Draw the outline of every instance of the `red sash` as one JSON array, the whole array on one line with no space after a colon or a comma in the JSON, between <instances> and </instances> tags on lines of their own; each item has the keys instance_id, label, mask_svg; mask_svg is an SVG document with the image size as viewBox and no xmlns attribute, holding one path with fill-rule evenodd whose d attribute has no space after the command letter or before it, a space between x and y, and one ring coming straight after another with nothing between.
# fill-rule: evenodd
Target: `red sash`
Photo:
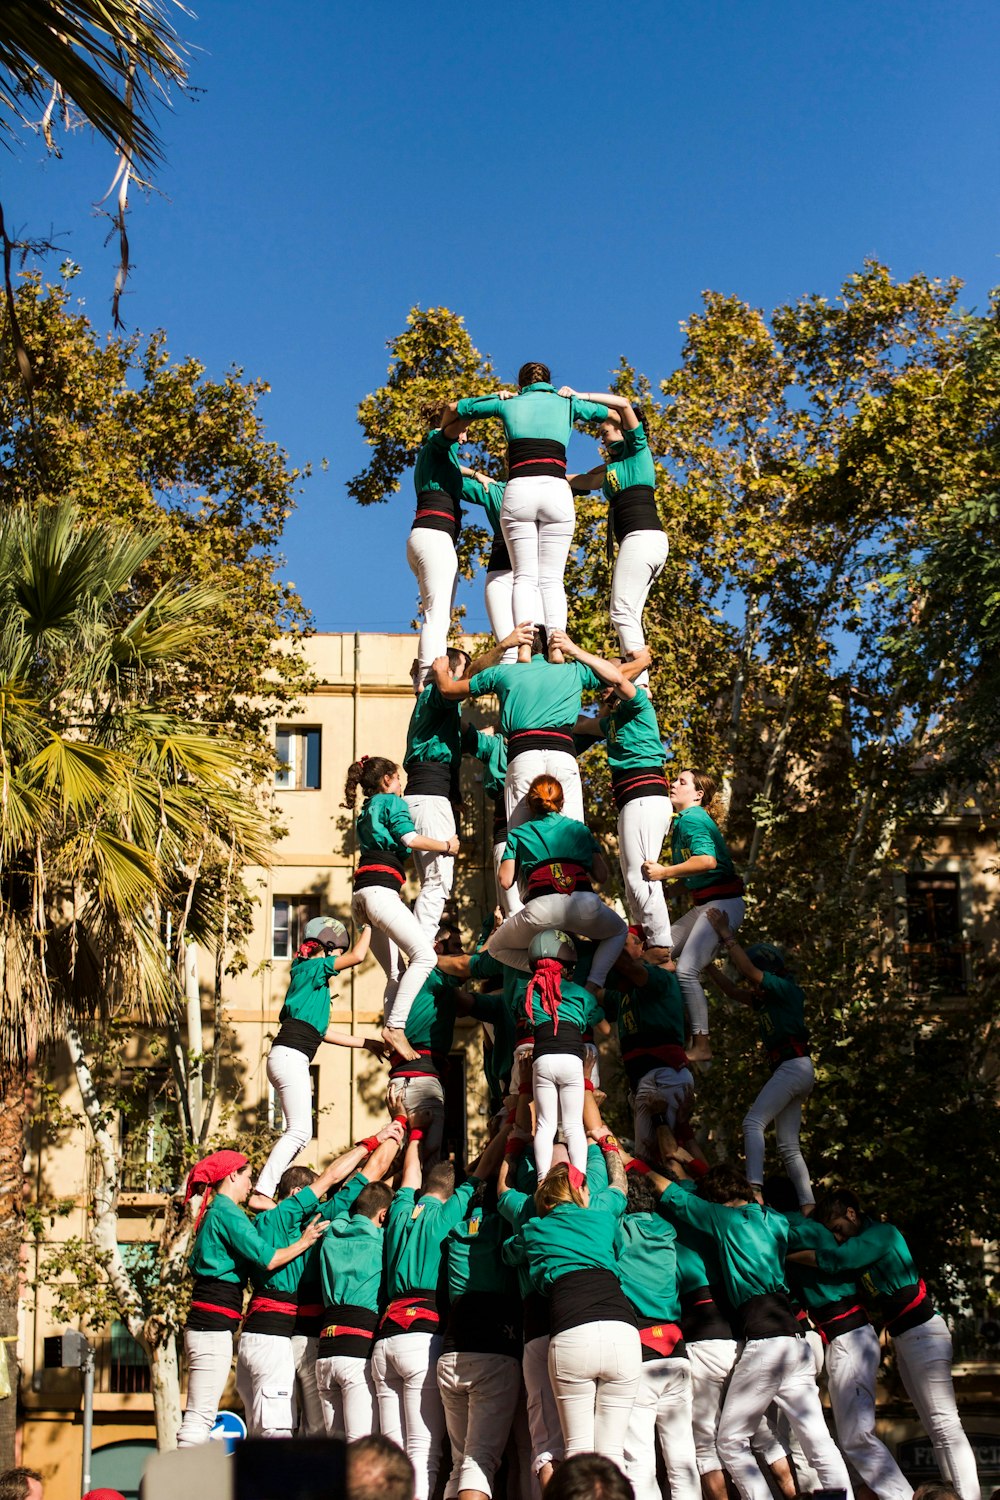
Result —
<instances>
[{"instance_id":1,"label":"red sash","mask_svg":"<svg viewBox=\"0 0 1000 1500\"><path fill-rule=\"evenodd\" d=\"M394 1323L404 1331L408 1331L415 1322L440 1323L440 1316L436 1309L426 1305L418 1299L409 1296L395 1299L389 1304L383 1315L382 1326L388 1321Z\"/></svg>"},{"instance_id":2,"label":"red sash","mask_svg":"<svg viewBox=\"0 0 1000 1500\"><path fill-rule=\"evenodd\" d=\"M222 1306L218 1304L201 1301L194 1301L189 1305L200 1310L222 1315L237 1322L241 1320L243 1315L241 1310Z\"/></svg>"},{"instance_id":3,"label":"red sash","mask_svg":"<svg viewBox=\"0 0 1000 1500\"><path fill-rule=\"evenodd\" d=\"M683 1336L681 1328L674 1323L657 1324L639 1330L640 1341L643 1346L655 1351L659 1356L664 1358L669 1357Z\"/></svg>"}]
</instances>

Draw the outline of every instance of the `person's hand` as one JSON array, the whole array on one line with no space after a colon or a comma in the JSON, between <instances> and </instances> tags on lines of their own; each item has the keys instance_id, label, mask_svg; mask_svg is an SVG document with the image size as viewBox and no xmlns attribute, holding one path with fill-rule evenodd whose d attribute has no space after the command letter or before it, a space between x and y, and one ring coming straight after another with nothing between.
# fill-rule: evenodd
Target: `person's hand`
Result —
<instances>
[{"instance_id":1,"label":"person's hand","mask_svg":"<svg viewBox=\"0 0 1000 1500\"><path fill-rule=\"evenodd\" d=\"M397 1144L402 1143L405 1136L405 1131L403 1126L398 1120L393 1120L381 1128L376 1137L381 1143L392 1138Z\"/></svg>"},{"instance_id":2,"label":"person's hand","mask_svg":"<svg viewBox=\"0 0 1000 1500\"><path fill-rule=\"evenodd\" d=\"M530 622L524 622L517 625L511 633L500 642L501 648L505 650L512 647L531 646L534 634L534 625Z\"/></svg>"},{"instance_id":3,"label":"person's hand","mask_svg":"<svg viewBox=\"0 0 1000 1500\"><path fill-rule=\"evenodd\" d=\"M720 937L724 938L729 935L729 925L728 918L725 913L714 907L710 907L706 913L707 920Z\"/></svg>"},{"instance_id":4,"label":"person's hand","mask_svg":"<svg viewBox=\"0 0 1000 1500\"><path fill-rule=\"evenodd\" d=\"M366 1038L364 1042L364 1049L367 1050L382 1061L387 1060L390 1056L392 1050L382 1038Z\"/></svg>"},{"instance_id":5,"label":"person's hand","mask_svg":"<svg viewBox=\"0 0 1000 1500\"><path fill-rule=\"evenodd\" d=\"M304 1248L308 1248L319 1241L330 1227L330 1221L324 1219L318 1214L305 1225L299 1242Z\"/></svg>"},{"instance_id":6,"label":"person's hand","mask_svg":"<svg viewBox=\"0 0 1000 1500\"><path fill-rule=\"evenodd\" d=\"M502 389L497 394L498 398L505 401L506 400L515 398L519 394L517 391Z\"/></svg>"},{"instance_id":7,"label":"person's hand","mask_svg":"<svg viewBox=\"0 0 1000 1500\"><path fill-rule=\"evenodd\" d=\"M566 385L559 388L558 393L559 396L565 398L573 398L579 394L570 386Z\"/></svg>"},{"instance_id":8,"label":"person's hand","mask_svg":"<svg viewBox=\"0 0 1000 1500\"><path fill-rule=\"evenodd\" d=\"M549 644L553 649L561 650L565 655L574 656L578 650L565 631L553 626L548 633Z\"/></svg>"},{"instance_id":9,"label":"person's hand","mask_svg":"<svg viewBox=\"0 0 1000 1500\"><path fill-rule=\"evenodd\" d=\"M447 841L447 853L452 856L456 856L460 851L460 838L456 835L452 835Z\"/></svg>"},{"instance_id":10,"label":"person's hand","mask_svg":"<svg viewBox=\"0 0 1000 1500\"><path fill-rule=\"evenodd\" d=\"M476 470L472 476L475 482L479 483L484 489L488 489L492 481L490 475L480 470Z\"/></svg>"},{"instance_id":11,"label":"person's hand","mask_svg":"<svg viewBox=\"0 0 1000 1500\"><path fill-rule=\"evenodd\" d=\"M450 664L447 655L444 655L435 659L431 665L431 671L435 678L443 678L447 680L450 674Z\"/></svg>"},{"instance_id":12,"label":"person's hand","mask_svg":"<svg viewBox=\"0 0 1000 1500\"><path fill-rule=\"evenodd\" d=\"M667 877L668 867L652 861L644 861L641 867L641 871L643 879L654 882L659 881L664 881Z\"/></svg>"}]
</instances>

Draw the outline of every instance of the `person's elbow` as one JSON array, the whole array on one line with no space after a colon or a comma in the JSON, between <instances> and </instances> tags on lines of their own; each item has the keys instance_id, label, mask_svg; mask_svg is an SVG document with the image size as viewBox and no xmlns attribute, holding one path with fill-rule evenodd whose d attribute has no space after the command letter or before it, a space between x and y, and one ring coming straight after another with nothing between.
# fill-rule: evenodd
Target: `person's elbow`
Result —
<instances>
[{"instance_id":1,"label":"person's elbow","mask_svg":"<svg viewBox=\"0 0 1000 1500\"><path fill-rule=\"evenodd\" d=\"M514 883L515 875L515 866L514 861L502 861L499 870L499 882L502 889L507 890L511 889Z\"/></svg>"}]
</instances>

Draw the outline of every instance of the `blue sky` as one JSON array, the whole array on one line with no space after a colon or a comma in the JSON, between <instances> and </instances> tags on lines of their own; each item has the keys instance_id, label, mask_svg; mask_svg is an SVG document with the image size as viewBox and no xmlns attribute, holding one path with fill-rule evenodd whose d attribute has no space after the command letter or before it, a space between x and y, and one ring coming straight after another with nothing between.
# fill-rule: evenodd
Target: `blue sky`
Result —
<instances>
[{"instance_id":1,"label":"blue sky","mask_svg":"<svg viewBox=\"0 0 1000 1500\"><path fill-rule=\"evenodd\" d=\"M166 328L172 353L197 355L215 375L236 364L273 386L262 407L269 433L298 465L315 464L286 537L287 567L322 629L407 629L415 611L415 584L404 557L412 494L361 512L343 488L367 460L354 409L386 374L385 341L401 329L411 305L446 305L463 314L476 344L507 377L528 357L548 361L556 382L600 389L623 353L657 383L677 362L680 323L708 287L768 307L810 291L831 295L866 256L879 256L900 278L919 271L966 280L965 303L980 306L1000 275L1000 191L996 59L1000 52L1000 9L990 3L750 0L640 0L620 10L582 0L571 6L517 0L506 7L402 3L350 6L339 0L279 7L261 0L204 0L197 20L177 19L192 48L191 80L202 92L160 116L166 154L155 198L137 202L130 228L135 269L124 315L132 329ZM33 139L0 162L0 190L8 224L38 235L54 230L85 274L74 284L98 328L108 328L115 255L90 207L111 180L110 152L81 133L51 162ZM478 585L463 594L473 628L486 627ZM595 450L580 437L571 464L586 462Z\"/></svg>"}]
</instances>

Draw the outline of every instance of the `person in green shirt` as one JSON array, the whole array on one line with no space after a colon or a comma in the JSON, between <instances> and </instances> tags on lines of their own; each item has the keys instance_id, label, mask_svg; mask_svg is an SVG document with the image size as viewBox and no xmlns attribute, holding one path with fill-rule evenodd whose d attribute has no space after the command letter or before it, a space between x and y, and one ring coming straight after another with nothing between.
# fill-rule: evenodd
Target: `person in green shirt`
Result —
<instances>
[{"instance_id":1,"label":"person in green shirt","mask_svg":"<svg viewBox=\"0 0 1000 1500\"><path fill-rule=\"evenodd\" d=\"M720 939L706 916L708 905L723 911L734 933L740 925L745 914L743 881L735 869L725 841L711 811L716 801L716 783L702 771L683 767L670 785L670 800L676 816L671 829L671 864L665 866L655 861L644 861L641 868L645 880L681 882L691 895L692 908L672 925L672 947L693 1040L688 1054L693 1062L711 1060L707 1003L700 975L720 950Z\"/></svg>"},{"instance_id":2,"label":"person in green shirt","mask_svg":"<svg viewBox=\"0 0 1000 1500\"><path fill-rule=\"evenodd\" d=\"M563 577L575 525L574 497L566 480L566 448L574 422L603 420L611 405L619 409L627 400L613 395L583 396L564 386L558 393L551 384L548 366L529 361L518 372L518 394L502 391L493 395L463 398L445 410L449 421L453 416L470 421L499 416L508 441L507 461L508 475L501 512L501 527L513 567L513 618L565 630L568 611ZM562 660L557 651L551 651L550 661ZM522 649L519 660L529 660Z\"/></svg>"},{"instance_id":3,"label":"person in green shirt","mask_svg":"<svg viewBox=\"0 0 1000 1500\"><path fill-rule=\"evenodd\" d=\"M758 1201L762 1201L765 1155L765 1129L774 1121L779 1159L797 1192L800 1206L809 1212L815 1203L809 1171L800 1147L802 1107L814 1088L815 1076L809 1049L809 1034L804 1021L804 993L788 970L784 954L773 945L760 941L745 949L733 937L726 914L716 908L708 908L707 917L726 950L728 960L751 988L743 989L714 968L709 970L709 979L724 995L755 1010L760 1019L761 1039L772 1073L743 1120L747 1179Z\"/></svg>"}]
</instances>

